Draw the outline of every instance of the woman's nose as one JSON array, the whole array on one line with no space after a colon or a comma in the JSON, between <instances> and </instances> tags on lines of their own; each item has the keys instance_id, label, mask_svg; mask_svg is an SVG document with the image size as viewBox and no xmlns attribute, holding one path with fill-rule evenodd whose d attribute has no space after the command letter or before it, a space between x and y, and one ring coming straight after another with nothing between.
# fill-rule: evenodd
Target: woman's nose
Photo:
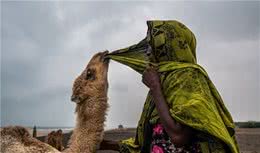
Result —
<instances>
[{"instance_id":1,"label":"woman's nose","mask_svg":"<svg viewBox=\"0 0 260 153\"><path fill-rule=\"evenodd\" d=\"M148 45L148 47L146 51L146 55L149 56L151 56L152 52L152 49L150 45Z\"/></svg>"}]
</instances>

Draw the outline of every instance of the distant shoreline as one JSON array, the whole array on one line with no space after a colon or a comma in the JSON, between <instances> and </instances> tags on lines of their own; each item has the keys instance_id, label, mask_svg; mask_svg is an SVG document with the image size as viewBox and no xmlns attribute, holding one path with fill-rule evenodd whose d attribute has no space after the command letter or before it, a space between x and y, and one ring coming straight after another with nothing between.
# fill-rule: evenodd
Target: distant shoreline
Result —
<instances>
[{"instance_id":1,"label":"distant shoreline","mask_svg":"<svg viewBox=\"0 0 260 153\"><path fill-rule=\"evenodd\" d=\"M243 128L260 128L260 121L239 121L235 122L236 127ZM39 126L35 125L38 131L39 128L39 130L44 129L72 129L75 127L71 126ZM32 128L35 126L31 126L17 125L7 125L5 126L0 126L0 128L2 128L8 126L22 126L28 128ZM116 125L115 127L106 127L105 130L108 130L117 129ZM134 127L129 127L132 128L136 128Z\"/></svg>"}]
</instances>

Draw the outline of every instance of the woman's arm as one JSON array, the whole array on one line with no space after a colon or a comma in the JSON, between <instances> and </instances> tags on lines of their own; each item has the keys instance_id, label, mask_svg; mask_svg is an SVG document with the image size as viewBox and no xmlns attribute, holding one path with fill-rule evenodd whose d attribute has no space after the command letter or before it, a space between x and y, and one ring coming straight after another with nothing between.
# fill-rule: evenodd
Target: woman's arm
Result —
<instances>
[{"instance_id":1,"label":"woman's arm","mask_svg":"<svg viewBox=\"0 0 260 153\"><path fill-rule=\"evenodd\" d=\"M183 146L189 143L191 139L192 133L192 129L175 121L171 116L169 110L169 108L163 95L160 82L160 78L155 68L151 67L147 69L146 69L143 75L143 83L150 88L152 96L153 96L155 105L159 115L161 121L168 135L171 139L174 144L179 147Z\"/></svg>"}]
</instances>

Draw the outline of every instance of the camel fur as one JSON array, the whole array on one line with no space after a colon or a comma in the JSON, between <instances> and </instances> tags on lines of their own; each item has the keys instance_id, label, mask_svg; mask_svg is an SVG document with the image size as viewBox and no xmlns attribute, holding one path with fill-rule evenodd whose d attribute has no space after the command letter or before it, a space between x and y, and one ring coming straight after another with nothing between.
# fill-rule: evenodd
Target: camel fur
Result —
<instances>
[{"instance_id":1,"label":"camel fur","mask_svg":"<svg viewBox=\"0 0 260 153\"><path fill-rule=\"evenodd\" d=\"M60 129L56 131L51 131L47 136L45 139L45 143L49 144L50 145L60 151L62 151L64 149L63 144L63 134L61 129Z\"/></svg>"}]
</instances>

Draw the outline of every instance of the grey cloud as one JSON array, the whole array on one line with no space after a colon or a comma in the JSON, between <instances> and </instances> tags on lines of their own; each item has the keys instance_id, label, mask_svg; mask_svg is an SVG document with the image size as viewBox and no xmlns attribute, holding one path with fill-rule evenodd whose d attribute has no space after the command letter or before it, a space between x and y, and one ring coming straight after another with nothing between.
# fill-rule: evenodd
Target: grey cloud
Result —
<instances>
[{"instance_id":1,"label":"grey cloud","mask_svg":"<svg viewBox=\"0 0 260 153\"><path fill-rule=\"evenodd\" d=\"M199 63L204 66L220 91L228 107L236 120L259 120L260 112L257 102L260 100L258 95L259 91L259 53L259 2L201 2L197 3L189 2L68 2L2 2L2 36L1 83L1 116L2 124L19 124L26 125L39 124L47 126L74 126L74 104L69 101L72 83L75 78L84 68L88 61L94 53L107 49L111 51L131 45L139 41L145 37L147 28L145 21L151 19L176 19L185 23L196 35L198 42L197 53ZM119 124L130 126L135 126L140 115L147 91L146 87L141 83L141 76L129 68L111 61L109 72L109 81L110 85L109 92L109 102L111 106L108 115L107 128L115 127Z\"/></svg>"},{"instance_id":2,"label":"grey cloud","mask_svg":"<svg viewBox=\"0 0 260 153\"><path fill-rule=\"evenodd\" d=\"M170 5L171 4L169 1L169 5L160 3L153 5L158 8L165 6L164 7L165 12L157 11L162 14L167 13L166 18L171 19L171 15L179 19L181 16L181 20L189 26L198 37L202 37L208 40L226 41L251 40L255 40L259 39L259 32L258 28L260 24L259 19L260 15L259 8L259 2L204 2L180 2L175 5Z\"/></svg>"},{"instance_id":3,"label":"grey cloud","mask_svg":"<svg viewBox=\"0 0 260 153\"><path fill-rule=\"evenodd\" d=\"M38 52L39 54L52 55L53 50L57 45L61 45L60 42L66 33L62 26L59 23L55 14L55 9L50 3L42 2L23 2L19 3L11 2L3 2L3 19L2 17L3 24L3 31L2 36L9 42L5 42L6 45L11 46L13 42L18 43L23 39L24 39L32 43L40 49L45 49L45 52ZM37 50L34 51L37 52Z\"/></svg>"}]
</instances>

